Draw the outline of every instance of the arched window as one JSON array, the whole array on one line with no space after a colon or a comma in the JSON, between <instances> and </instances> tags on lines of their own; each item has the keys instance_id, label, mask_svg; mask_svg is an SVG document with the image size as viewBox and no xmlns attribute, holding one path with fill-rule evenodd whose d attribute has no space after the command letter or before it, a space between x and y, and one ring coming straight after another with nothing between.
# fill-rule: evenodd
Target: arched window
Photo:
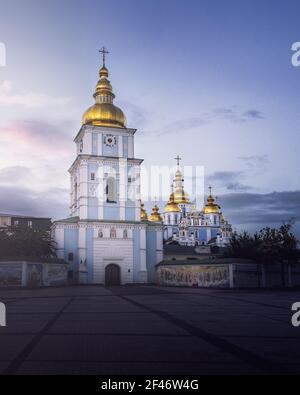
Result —
<instances>
[{"instance_id":1,"label":"arched window","mask_svg":"<svg viewBox=\"0 0 300 395\"><path fill-rule=\"evenodd\" d=\"M116 229L114 228L112 228L110 232L110 238L114 239L115 237L116 239Z\"/></svg>"},{"instance_id":2,"label":"arched window","mask_svg":"<svg viewBox=\"0 0 300 395\"><path fill-rule=\"evenodd\" d=\"M103 232L100 228L98 232L98 237L101 238L103 238Z\"/></svg>"},{"instance_id":3,"label":"arched window","mask_svg":"<svg viewBox=\"0 0 300 395\"><path fill-rule=\"evenodd\" d=\"M112 203L116 203L116 194L117 196L116 187L116 180L113 176L107 178L106 192L107 202Z\"/></svg>"},{"instance_id":4,"label":"arched window","mask_svg":"<svg viewBox=\"0 0 300 395\"><path fill-rule=\"evenodd\" d=\"M128 238L128 233L126 229L123 231L123 238L126 239Z\"/></svg>"}]
</instances>

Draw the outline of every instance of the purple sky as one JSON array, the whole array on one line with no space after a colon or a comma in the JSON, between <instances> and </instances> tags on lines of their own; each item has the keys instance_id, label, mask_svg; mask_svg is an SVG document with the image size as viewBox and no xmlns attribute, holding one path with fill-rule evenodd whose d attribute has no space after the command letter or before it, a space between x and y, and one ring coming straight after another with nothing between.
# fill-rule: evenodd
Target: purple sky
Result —
<instances>
[{"instance_id":1,"label":"purple sky","mask_svg":"<svg viewBox=\"0 0 300 395\"><path fill-rule=\"evenodd\" d=\"M300 2L296 1L261 0L248 2L236 1L117 0L107 1L28 1L2 0L0 20L0 41L7 46L7 67L0 67L0 211L59 217L68 215L68 196L69 180L67 170L75 155L73 138L79 130L82 113L93 103L92 96L97 79L100 60L98 49L104 45L111 51L107 62L117 104L125 111L129 126L139 129L136 135L136 156L145 159L145 165L174 165L174 155L180 154L186 165L204 165L207 184L212 183L227 217L238 227L251 229L268 224L276 224L291 217L300 220L299 109L300 69L291 65L291 44L300 40L299 23Z\"/></svg>"}]
</instances>

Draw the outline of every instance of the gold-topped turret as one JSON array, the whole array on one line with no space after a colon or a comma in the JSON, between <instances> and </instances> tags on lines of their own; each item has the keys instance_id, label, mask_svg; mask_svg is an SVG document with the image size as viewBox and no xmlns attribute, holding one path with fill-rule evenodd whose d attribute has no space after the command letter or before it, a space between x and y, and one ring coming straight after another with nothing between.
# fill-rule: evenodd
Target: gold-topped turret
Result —
<instances>
[{"instance_id":1,"label":"gold-topped turret","mask_svg":"<svg viewBox=\"0 0 300 395\"><path fill-rule=\"evenodd\" d=\"M173 212L178 213L176 212L181 212L180 208L176 202L175 201L173 187L172 185L172 192L169 198L169 200L165 207L165 212Z\"/></svg>"},{"instance_id":2,"label":"gold-topped turret","mask_svg":"<svg viewBox=\"0 0 300 395\"><path fill-rule=\"evenodd\" d=\"M219 215L221 209L219 205L215 203L215 199L212 195L212 189L213 188L209 187L210 191L210 193L207 199L207 203L205 206L203 210L205 214L207 214L218 213Z\"/></svg>"},{"instance_id":3,"label":"gold-topped turret","mask_svg":"<svg viewBox=\"0 0 300 395\"><path fill-rule=\"evenodd\" d=\"M154 222L162 222L163 219L162 218L160 212L159 214L159 209L157 205L155 204L156 205L152 208L152 212L149 218L149 221Z\"/></svg>"},{"instance_id":4,"label":"gold-topped turret","mask_svg":"<svg viewBox=\"0 0 300 395\"><path fill-rule=\"evenodd\" d=\"M174 196L174 200L176 204L188 204L190 203L189 199L189 195L184 191L183 182L184 182L182 173L179 167L179 161L182 159L178 156L174 159L177 160L177 170L175 174L174 186L175 186Z\"/></svg>"},{"instance_id":5,"label":"gold-topped turret","mask_svg":"<svg viewBox=\"0 0 300 395\"><path fill-rule=\"evenodd\" d=\"M144 203L141 202L141 211L140 213L141 221L147 221L148 219L148 215L146 210L144 206Z\"/></svg>"},{"instance_id":6,"label":"gold-topped turret","mask_svg":"<svg viewBox=\"0 0 300 395\"><path fill-rule=\"evenodd\" d=\"M109 74L108 70L105 65L105 54L108 53L104 47L100 52L103 54L103 67L100 69L99 74L100 78L96 86L95 92L94 94L95 104L86 111L83 116L82 122L84 125L89 124L96 126L103 126L119 128L126 128L126 118L122 110L113 104L113 101L115 97L112 87L108 78Z\"/></svg>"}]
</instances>

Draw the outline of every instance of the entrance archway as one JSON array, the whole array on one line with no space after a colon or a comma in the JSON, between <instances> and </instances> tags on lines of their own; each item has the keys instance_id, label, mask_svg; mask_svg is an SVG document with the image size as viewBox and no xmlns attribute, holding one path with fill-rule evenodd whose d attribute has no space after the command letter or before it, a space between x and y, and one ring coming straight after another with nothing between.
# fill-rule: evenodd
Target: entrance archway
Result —
<instances>
[{"instance_id":1,"label":"entrance archway","mask_svg":"<svg viewBox=\"0 0 300 395\"><path fill-rule=\"evenodd\" d=\"M121 283L121 277L120 268L118 265L114 264L109 264L105 269L105 285L107 286L111 286L120 285Z\"/></svg>"}]
</instances>

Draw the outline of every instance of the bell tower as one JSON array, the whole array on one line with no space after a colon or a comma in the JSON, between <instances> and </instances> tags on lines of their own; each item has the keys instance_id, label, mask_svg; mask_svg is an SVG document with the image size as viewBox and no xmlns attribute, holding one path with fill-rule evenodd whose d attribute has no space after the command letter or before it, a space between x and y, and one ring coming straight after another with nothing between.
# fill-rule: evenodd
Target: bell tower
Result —
<instances>
[{"instance_id":1,"label":"bell tower","mask_svg":"<svg viewBox=\"0 0 300 395\"><path fill-rule=\"evenodd\" d=\"M103 57L103 63L99 73L99 77L93 97L95 102L83 115L81 128L75 139L77 150L77 157L69 170L71 179L70 213L72 217L77 217L81 220L106 220L129 221L140 221L140 166L143 161L134 157L134 137L136 129L127 128L126 118L122 110L114 104L115 97L109 78L109 72L105 64L106 56L108 52L104 47L100 52Z\"/></svg>"}]
</instances>

